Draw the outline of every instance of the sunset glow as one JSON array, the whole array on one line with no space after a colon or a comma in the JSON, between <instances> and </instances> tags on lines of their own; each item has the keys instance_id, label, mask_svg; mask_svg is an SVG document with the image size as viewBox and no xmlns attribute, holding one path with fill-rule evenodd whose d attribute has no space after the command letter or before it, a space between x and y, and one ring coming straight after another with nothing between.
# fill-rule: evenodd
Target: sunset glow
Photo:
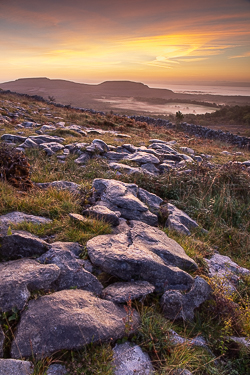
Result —
<instances>
[{"instance_id":1,"label":"sunset glow","mask_svg":"<svg viewBox=\"0 0 250 375\"><path fill-rule=\"evenodd\" d=\"M34 77L45 76L51 78L69 79L79 82L99 82L107 80L131 80L160 83L164 82L203 81L231 81L246 82L250 80L250 1L245 0L231 1L233 0L210 1L205 4L197 0L186 1L182 0L170 1L157 0L153 2L146 0L137 0L122 2L111 0L104 1L98 0L87 1L49 0L23 0L17 1L11 0L7 2L0 1L0 54L0 83L23 77Z\"/></svg>"}]
</instances>

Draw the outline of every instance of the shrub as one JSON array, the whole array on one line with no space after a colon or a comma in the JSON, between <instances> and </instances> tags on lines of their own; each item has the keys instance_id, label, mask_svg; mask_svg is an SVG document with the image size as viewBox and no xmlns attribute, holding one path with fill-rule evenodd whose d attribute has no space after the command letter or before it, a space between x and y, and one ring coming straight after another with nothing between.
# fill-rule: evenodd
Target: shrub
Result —
<instances>
[{"instance_id":1,"label":"shrub","mask_svg":"<svg viewBox=\"0 0 250 375\"><path fill-rule=\"evenodd\" d=\"M32 187L32 183L30 179L30 165L27 159L23 153L6 143L0 143L0 179L6 180L14 186L21 189L26 190Z\"/></svg>"}]
</instances>

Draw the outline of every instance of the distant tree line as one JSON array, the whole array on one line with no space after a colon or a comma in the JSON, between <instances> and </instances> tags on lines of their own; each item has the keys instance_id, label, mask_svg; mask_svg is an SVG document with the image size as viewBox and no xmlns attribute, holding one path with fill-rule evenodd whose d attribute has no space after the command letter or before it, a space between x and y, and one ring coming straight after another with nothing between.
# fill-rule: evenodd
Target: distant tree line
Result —
<instances>
[{"instance_id":1,"label":"distant tree line","mask_svg":"<svg viewBox=\"0 0 250 375\"><path fill-rule=\"evenodd\" d=\"M212 113L208 113L201 115L197 115L189 114L185 115L184 121L191 123L198 124L206 126L212 123L216 125L228 125L226 124L233 125L250 125L250 106L229 106L227 105Z\"/></svg>"}]
</instances>

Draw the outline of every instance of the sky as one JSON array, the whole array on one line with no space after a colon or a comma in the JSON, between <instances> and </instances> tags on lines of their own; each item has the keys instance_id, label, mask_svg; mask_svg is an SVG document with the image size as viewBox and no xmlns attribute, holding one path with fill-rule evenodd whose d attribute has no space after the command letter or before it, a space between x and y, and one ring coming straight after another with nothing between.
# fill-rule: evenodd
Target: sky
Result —
<instances>
[{"instance_id":1,"label":"sky","mask_svg":"<svg viewBox=\"0 0 250 375\"><path fill-rule=\"evenodd\" d=\"M250 82L250 0L125 0L0 0L0 82L29 77L44 77L70 80L83 83L95 83L111 80L128 80L153 84L178 83Z\"/></svg>"}]
</instances>

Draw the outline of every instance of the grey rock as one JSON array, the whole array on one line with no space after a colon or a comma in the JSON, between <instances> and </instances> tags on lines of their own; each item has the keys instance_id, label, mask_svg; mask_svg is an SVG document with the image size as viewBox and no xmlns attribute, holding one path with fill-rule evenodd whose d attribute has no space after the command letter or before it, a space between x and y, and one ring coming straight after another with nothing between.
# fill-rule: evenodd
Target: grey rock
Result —
<instances>
[{"instance_id":1,"label":"grey rock","mask_svg":"<svg viewBox=\"0 0 250 375\"><path fill-rule=\"evenodd\" d=\"M0 256L6 259L15 259L25 257L30 257L43 254L45 252L49 249L49 244L43 240L36 236L28 232L22 231L12 231L12 235L5 235L0 238Z\"/></svg>"},{"instance_id":2,"label":"grey rock","mask_svg":"<svg viewBox=\"0 0 250 375\"><path fill-rule=\"evenodd\" d=\"M18 260L6 262L0 264L0 311L6 312L7 311L11 311L14 306L19 310L22 310L30 296L30 292L36 290L50 290L52 283L60 276L60 269L55 265L40 265L37 261L29 259L22 259Z\"/></svg>"},{"instance_id":3,"label":"grey rock","mask_svg":"<svg viewBox=\"0 0 250 375\"><path fill-rule=\"evenodd\" d=\"M120 133L119 134L118 132L117 137L122 138L131 138L131 136L126 134Z\"/></svg>"},{"instance_id":4,"label":"grey rock","mask_svg":"<svg viewBox=\"0 0 250 375\"><path fill-rule=\"evenodd\" d=\"M132 221L130 230L118 234L96 236L87 242L87 248L90 259L93 264L101 268L103 271L127 281L134 279L138 279L147 281L154 285L157 290L176 289L188 290L193 284L193 278L181 269L196 269L197 265L192 259L188 257L182 247L160 230L138 221Z\"/></svg>"},{"instance_id":5,"label":"grey rock","mask_svg":"<svg viewBox=\"0 0 250 375\"><path fill-rule=\"evenodd\" d=\"M93 146L93 149L100 152L101 153L107 152L109 151L109 147L108 146L105 142L99 139L96 139L92 141L91 146Z\"/></svg>"},{"instance_id":6,"label":"grey rock","mask_svg":"<svg viewBox=\"0 0 250 375\"><path fill-rule=\"evenodd\" d=\"M169 203L167 205L167 209L169 213L168 219L167 220L165 226L176 231L187 235L191 235L191 234L190 230L197 227L199 225L184 212L173 205Z\"/></svg>"},{"instance_id":7,"label":"grey rock","mask_svg":"<svg viewBox=\"0 0 250 375\"><path fill-rule=\"evenodd\" d=\"M53 364L49 366L46 372L46 375L67 375L67 370L65 366L60 364Z\"/></svg>"},{"instance_id":8,"label":"grey rock","mask_svg":"<svg viewBox=\"0 0 250 375\"><path fill-rule=\"evenodd\" d=\"M113 163L109 163L109 167L112 169L116 170L129 175L136 174L143 174L143 170L142 172L141 168L132 167L128 165L125 164L112 162Z\"/></svg>"},{"instance_id":9,"label":"grey rock","mask_svg":"<svg viewBox=\"0 0 250 375\"><path fill-rule=\"evenodd\" d=\"M72 192L79 192L80 187L81 186L73 182L67 181L52 181L54 182L40 183L36 183L36 186L43 189L48 188L54 188L58 190L68 190Z\"/></svg>"},{"instance_id":10,"label":"grey rock","mask_svg":"<svg viewBox=\"0 0 250 375\"><path fill-rule=\"evenodd\" d=\"M209 269L209 276L219 279L224 288L225 293L229 293L229 294L233 293L236 289L239 280L239 276L244 275L250 275L250 271L248 269L241 267L230 259L230 257L218 254L214 254L210 259L204 259L208 265Z\"/></svg>"},{"instance_id":11,"label":"grey rock","mask_svg":"<svg viewBox=\"0 0 250 375\"><path fill-rule=\"evenodd\" d=\"M18 147L27 148L34 148L38 147L38 144L31 139L29 138L28 138Z\"/></svg>"},{"instance_id":12,"label":"grey rock","mask_svg":"<svg viewBox=\"0 0 250 375\"><path fill-rule=\"evenodd\" d=\"M132 153L136 152L137 148L133 145L131 144L123 144L122 147L125 148L128 152Z\"/></svg>"},{"instance_id":13,"label":"grey rock","mask_svg":"<svg viewBox=\"0 0 250 375\"><path fill-rule=\"evenodd\" d=\"M57 136L43 135L39 135L37 136L30 136L29 138L33 141L39 145L43 143L52 143L50 142L62 143L66 140L65 139Z\"/></svg>"},{"instance_id":14,"label":"grey rock","mask_svg":"<svg viewBox=\"0 0 250 375\"><path fill-rule=\"evenodd\" d=\"M86 164L90 159L90 155L86 152L82 153L75 161L75 163L80 165L82 164Z\"/></svg>"},{"instance_id":15,"label":"grey rock","mask_svg":"<svg viewBox=\"0 0 250 375\"><path fill-rule=\"evenodd\" d=\"M25 141L26 139L26 137L15 135L9 134L5 134L1 136L1 140L4 141L8 143L21 143Z\"/></svg>"},{"instance_id":16,"label":"grey rock","mask_svg":"<svg viewBox=\"0 0 250 375\"><path fill-rule=\"evenodd\" d=\"M159 164L160 162L160 160L155 156L146 152L142 152L138 151L133 154L126 157L125 159L133 161L139 164L139 165L149 163L155 164Z\"/></svg>"},{"instance_id":17,"label":"grey rock","mask_svg":"<svg viewBox=\"0 0 250 375\"><path fill-rule=\"evenodd\" d=\"M3 356L3 349L5 337L4 333L1 326L0 327L0 358L4 357Z\"/></svg>"},{"instance_id":18,"label":"grey rock","mask_svg":"<svg viewBox=\"0 0 250 375\"><path fill-rule=\"evenodd\" d=\"M173 148L168 145L164 143L155 142L157 143L152 143L149 147L149 148L163 151L167 152L171 154L175 154L177 153Z\"/></svg>"},{"instance_id":19,"label":"grey rock","mask_svg":"<svg viewBox=\"0 0 250 375\"><path fill-rule=\"evenodd\" d=\"M113 350L113 361L112 363L114 367L114 375L132 375L136 374L141 375L153 375L154 371L151 361L147 353L144 353L141 348L137 345L133 345L128 342L123 343L125 344L116 344Z\"/></svg>"},{"instance_id":20,"label":"grey rock","mask_svg":"<svg viewBox=\"0 0 250 375\"><path fill-rule=\"evenodd\" d=\"M243 165L247 167L250 167L250 160L242 162Z\"/></svg>"},{"instance_id":21,"label":"grey rock","mask_svg":"<svg viewBox=\"0 0 250 375\"><path fill-rule=\"evenodd\" d=\"M116 303L125 303L130 300L139 299L149 294L154 292L155 287L146 281L133 281L131 282L117 282L106 287L102 292L101 297Z\"/></svg>"},{"instance_id":22,"label":"grey rock","mask_svg":"<svg viewBox=\"0 0 250 375\"><path fill-rule=\"evenodd\" d=\"M194 317L194 309L198 307L209 298L211 292L211 288L207 282L203 278L196 276L194 280L194 284L189 292L183 295L179 291L169 290L164 293L161 299L161 303L163 312L167 319L175 320L179 319L188 320L192 320Z\"/></svg>"},{"instance_id":23,"label":"grey rock","mask_svg":"<svg viewBox=\"0 0 250 375\"><path fill-rule=\"evenodd\" d=\"M31 128L36 126L36 123L28 121L26 121L22 123L22 126L26 128Z\"/></svg>"},{"instance_id":24,"label":"grey rock","mask_svg":"<svg viewBox=\"0 0 250 375\"><path fill-rule=\"evenodd\" d=\"M54 247L37 259L38 262L45 264L54 264L59 267L61 271L59 277L55 281L52 286L53 289L58 291L59 290L75 288L91 291L99 296L103 288L103 287L96 277L89 272L84 269L83 266L82 261L75 256L70 250L66 250Z\"/></svg>"},{"instance_id":25,"label":"grey rock","mask_svg":"<svg viewBox=\"0 0 250 375\"><path fill-rule=\"evenodd\" d=\"M194 150L188 147L180 147L180 149L182 152L186 152L192 155L195 153Z\"/></svg>"},{"instance_id":26,"label":"grey rock","mask_svg":"<svg viewBox=\"0 0 250 375\"><path fill-rule=\"evenodd\" d=\"M189 346L198 347L200 347L204 349L210 354L214 357L214 355L209 348L205 339L203 336L197 336L191 339L188 339L184 338L171 329L169 332L169 338L172 344L175 345L181 345L185 344Z\"/></svg>"},{"instance_id":27,"label":"grey rock","mask_svg":"<svg viewBox=\"0 0 250 375\"><path fill-rule=\"evenodd\" d=\"M52 125L43 125L40 129L41 132L43 133L51 131L56 130L56 127Z\"/></svg>"},{"instance_id":28,"label":"grey rock","mask_svg":"<svg viewBox=\"0 0 250 375\"><path fill-rule=\"evenodd\" d=\"M64 150L70 150L68 151L72 154L81 154L86 148L87 145L88 147L88 143L82 143L77 142L70 144L66 145Z\"/></svg>"},{"instance_id":29,"label":"grey rock","mask_svg":"<svg viewBox=\"0 0 250 375\"><path fill-rule=\"evenodd\" d=\"M114 212L107 208L107 207L99 205L95 205L83 211L83 215L85 216L89 216L89 217L98 219L109 223L114 226L120 225L119 224L119 218L121 215L119 211Z\"/></svg>"},{"instance_id":30,"label":"grey rock","mask_svg":"<svg viewBox=\"0 0 250 375\"><path fill-rule=\"evenodd\" d=\"M0 231L3 235L4 232L8 233L6 231L11 224L15 224L14 225L18 224L22 222L26 222L39 225L40 224L46 224L52 222L52 220L40 216L36 216L23 213L18 211L14 211L7 214L3 215L0 216Z\"/></svg>"},{"instance_id":31,"label":"grey rock","mask_svg":"<svg viewBox=\"0 0 250 375\"><path fill-rule=\"evenodd\" d=\"M165 154L164 156L164 160L163 162L173 161L177 162L181 162L183 159L181 155L171 154Z\"/></svg>"},{"instance_id":32,"label":"grey rock","mask_svg":"<svg viewBox=\"0 0 250 375\"><path fill-rule=\"evenodd\" d=\"M52 156L56 153L53 151L52 150L50 147L44 147L43 150L46 154L48 156Z\"/></svg>"},{"instance_id":33,"label":"grey rock","mask_svg":"<svg viewBox=\"0 0 250 375\"><path fill-rule=\"evenodd\" d=\"M123 337L126 333L126 328L127 314L124 308L113 303L96 297L91 292L80 290L64 290L50 295L46 295L36 300L31 300L26 311L22 314L12 346L11 353L12 358L29 357L33 355L36 357L42 357L47 356L59 350L70 350L79 349L88 344L97 342L99 343L113 339L116 340ZM135 310L129 321L131 332L135 332L141 322L138 314Z\"/></svg>"},{"instance_id":34,"label":"grey rock","mask_svg":"<svg viewBox=\"0 0 250 375\"><path fill-rule=\"evenodd\" d=\"M198 156L194 155L193 158L197 163L201 163L203 161L202 157L197 155Z\"/></svg>"},{"instance_id":35,"label":"grey rock","mask_svg":"<svg viewBox=\"0 0 250 375\"><path fill-rule=\"evenodd\" d=\"M120 152L110 151L106 153L105 156L108 159L112 161L119 161L126 158L129 154L128 152Z\"/></svg>"},{"instance_id":36,"label":"grey rock","mask_svg":"<svg viewBox=\"0 0 250 375\"><path fill-rule=\"evenodd\" d=\"M69 213L69 217L76 222L81 222L83 224L89 224L93 222L93 219L85 217L82 215L73 213Z\"/></svg>"},{"instance_id":37,"label":"grey rock","mask_svg":"<svg viewBox=\"0 0 250 375\"><path fill-rule=\"evenodd\" d=\"M40 143L39 146L40 148L45 149L49 148L52 152L56 152L60 151L64 149L64 146L57 142L52 142L48 143Z\"/></svg>"},{"instance_id":38,"label":"grey rock","mask_svg":"<svg viewBox=\"0 0 250 375\"><path fill-rule=\"evenodd\" d=\"M0 375L29 375L33 374L33 365L31 362L27 361L10 359L0 359Z\"/></svg>"},{"instance_id":39,"label":"grey rock","mask_svg":"<svg viewBox=\"0 0 250 375\"><path fill-rule=\"evenodd\" d=\"M159 173L159 169L155 167L155 165L151 163L144 163L146 164L142 164L141 167L142 169L147 171L153 174L154 175L158 175Z\"/></svg>"},{"instance_id":40,"label":"grey rock","mask_svg":"<svg viewBox=\"0 0 250 375\"><path fill-rule=\"evenodd\" d=\"M100 201L110 209L114 211L120 211L122 217L129 220L139 220L144 222L150 225L157 225L158 220L157 216L149 211L147 206L137 197L138 191L138 186L135 184L129 184L114 180L100 179L95 179L93 182L94 194L94 198L99 201Z\"/></svg>"},{"instance_id":41,"label":"grey rock","mask_svg":"<svg viewBox=\"0 0 250 375\"><path fill-rule=\"evenodd\" d=\"M71 252L76 256L78 257L84 249L83 246L76 242L64 242L58 241L51 244L51 249L66 250L70 251Z\"/></svg>"},{"instance_id":42,"label":"grey rock","mask_svg":"<svg viewBox=\"0 0 250 375\"><path fill-rule=\"evenodd\" d=\"M144 203L148 206L151 212L158 213L160 208L160 206L163 202L163 200L161 198L154 194L147 191L147 190L140 188L138 190L138 198Z\"/></svg>"},{"instance_id":43,"label":"grey rock","mask_svg":"<svg viewBox=\"0 0 250 375\"><path fill-rule=\"evenodd\" d=\"M184 154L178 154L177 156L183 157L181 158L184 159L186 162L193 163L193 158L188 155Z\"/></svg>"}]
</instances>

